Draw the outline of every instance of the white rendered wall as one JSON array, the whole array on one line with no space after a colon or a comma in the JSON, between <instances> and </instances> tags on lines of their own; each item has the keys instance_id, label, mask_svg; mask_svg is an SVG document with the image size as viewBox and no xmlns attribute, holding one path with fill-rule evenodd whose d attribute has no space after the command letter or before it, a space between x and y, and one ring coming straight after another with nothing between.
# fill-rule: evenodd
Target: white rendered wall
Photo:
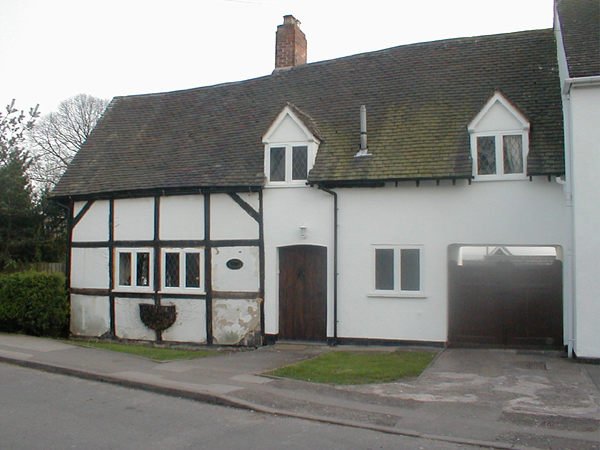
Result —
<instances>
[{"instance_id":1,"label":"white rendered wall","mask_svg":"<svg viewBox=\"0 0 600 450\"><path fill-rule=\"evenodd\" d=\"M600 257L600 96L600 85L593 87L572 87L571 92L571 119L573 175L574 224L575 300L575 351L578 357L600 358L600 272L598 268Z\"/></svg>"},{"instance_id":2,"label":"white rendered wall","mask_svg":"<svg viewBox=\"0 0 600 450\"><path fill-rule=\"evenodd\" d=\"M115 298L115 332L117 337L122 339L145 340L155 341L156 337L155 331L146 327L140 318L139 307L139 303L150 304L154 304L153 299Z\"/></svg>"},{"instance_id":3,"label":"white rendered wall","mask_svg":"<svg viewBox=\"0 0 600 450\"><path fill-rule=\"evenodd\" d=\"M73 242L100 241L108 241L109 237L109 222L108 218L109 212L109 201L94 201L91 206L84 214L80 221L73 227ZM75 202L74 211L80 211L85 202ZM78 215L75 212L74 216Z\"/></svg>"},{"instance_id":4,"label":"white rendered wall","mask_svg":"<svg viewBox=\"0 0 600 450\"><path fill-rule=\"evenodd\" d=\"M170 299L164 298L161 303L163 305L175 305L177 315L175 323L170 327L162 332L162 338L166 341L196 343L201 344L206 343L206 306L204 300L196 299Z\"/></svg>"},{"instance_id":5,"label":"white rendered wall","mask_svg":"<svg viewBox=\"0 0 600 450\"><path fill-rule=\"evenodd\" d=\"M70 282L72 288L84 288L109 289L109 253L108 248L71 248L71 273Z\"/></svg>"},{"instance_id":6,"label":"white rendered wall","mask_svg":"<svg viewBox=\"0 0 600 450\"><path fill-rule=\"evenodd\" d=\"M71 294L70 299L70 307L71 313L70 330L73 335L82 336L99 337L110 331L110 311L109 298L101 296L91 296Z\"/></svg>"},{"instance_id":7,"label":"white rendered wall","mask_svg":"<svg viewBox=\"0 0 600 450\"><path fill-rule=\"evenodd\" d=\"M270 334L277 334L279 330L278 323L279 314L278 295L278 276L279 272L278 249L283 246L298 245L318 245L327 247L328 266L327 281L328 313L327 336L333 336L333 197L326 193L315 188L303 187L269 188L264 190L263 199L264 217L265 253L265 333ZM306 226L306 237L302 238L300 234L300 226Z\"/></svg>"},{"instance_id":8,"label":"white rendered wall","mask_svg":"<svg viewBox=\"0 0 600 450\"><path fill-rule=\"evenodd\" d=\"M210 239L215 240L240 239L258 239L259 235L259 229L258 222L254 219L245 211L227 194L213 194L211 197L211 219ZM251 194L258 199L258 194Z\"/></svg>"},{"instance_id":9,"label":"white rendered wall","mask_svg":"<svg viewBox=\"0 0 600 450\"><path fill-rule=\"evenodd\" d=\"M204 199L202 195L189 195L185 196L169 196L161 197L160 202L160 216L159 225L160 239L165 240L200 240L204 239Z\"/></svg>"},{"instance_id":10,"label":"white rendered wall","mask_svg":"<svg viewBox=\"0 0 600 450\"><path fill-rule=\"evenodd\" d=\"M258 247L220 247L212 249L212 288L216 291L231 291L258 292L260 288L259 251ZM242 268L234 271L226 266L227 261L234 258L241 260L243 264Z\"/></svg>"},{"instance_id":11,"label":"white rendered wall","mask_svg":"<svg viewBox=\"0 0 600 450\"><path fill-rule=\"evenodd\" d=\"M114 240L152 240L154 237L154 199L150 197L145 198L125 199L114 200Z\"/></svg>"},{"instance_id":12,"label":"white rendered wall","mask_svg":"<svg viewBox=\"0 0 600 450\"><path fill-rule=\"evenodd\" d=\"M445 342L447 338L447 272L448 246L452 244L563 245L567 224L561 186L542 178L532 181L502 181L473 183L459 182L456 186L444 181L440 186L422 182L419 188L413 183L402 183L397 187L369 189L339 189L339 249L338 333L339 337L372 338ZM373 244L422 245L422 269L424 297L380 297L373 294Z\"/></svg>"}]
</instances>

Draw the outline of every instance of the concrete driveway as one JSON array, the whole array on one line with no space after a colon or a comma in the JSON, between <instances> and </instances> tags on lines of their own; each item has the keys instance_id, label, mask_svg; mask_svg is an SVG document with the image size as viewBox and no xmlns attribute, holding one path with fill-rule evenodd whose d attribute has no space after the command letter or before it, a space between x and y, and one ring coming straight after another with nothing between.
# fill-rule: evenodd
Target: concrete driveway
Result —
<instances>
[{"instance_id":1,"label":"concrete driveway","mask_svg":"<svg viewBox=\"0 0 600 450\"><path fill-rule=\"evenodd\" d=\"M431 411L434 421L437 413L453 411L452 415L458 420L442 421L438 423L440 433L451 433L460 427L461 417L469 423L471 434L478 434L476 429L481 420L482 435L486 435L484 423L496 422L523 427L545 428L561 432L567 439L571 432L582 433L597 441L600 449L600 391L592 379L600 374L600 367L575 362L566 358L559 352L486 349L446 349L418 379L402 382L351 387L352 391L396 399L400 402L414 403L416 408ZM524 441L512 435L509 427L503 430L508 434L502 437L504 441Z\"/></svg>"}]
</instances>

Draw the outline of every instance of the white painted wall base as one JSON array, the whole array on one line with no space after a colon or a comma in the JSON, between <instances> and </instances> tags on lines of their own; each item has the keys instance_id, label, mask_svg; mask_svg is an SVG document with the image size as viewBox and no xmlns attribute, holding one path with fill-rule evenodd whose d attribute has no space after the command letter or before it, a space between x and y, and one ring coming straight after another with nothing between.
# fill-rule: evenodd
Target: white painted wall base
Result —
<instances>
[{"instance_id":1,"label":"white painted wall base","mask_svg":"<svg viewBox=\"0 0 600 450\"><path fill-rule=\"evenodd\" d=\"M109 298L107 297L80 295L72 294L70 297L70 314L71 318L70 327L70 331L73 335L78 336L100 337L110 331L110 313Z\"/></svg>"},{"instance_id":2,"label":"white painted wall base","mask_svg":"<svg viewBox=\"0 0 600 450\"><path fill-rule=\"evenodd\" d=\"M153 300L128 298L115 298L115 333L117 338L126 339L155 341L156 335L154 331L146 327L140 318L139 307L139 303L154 304Z\"/></svg>"},{"instance_id":3,"label":"white painted wall base","mask_svg":"<svg viewBox=\"0 0 600 450\"><path fill-rule=\"evenodd\" d=\"M175 305L177 316L175 323L170 327L162 332L162 337L164 341L181 342L204 344L206 343L206 306L204 300L194 299L163 299L161 305Z\"/></svg>"}]
</instances>

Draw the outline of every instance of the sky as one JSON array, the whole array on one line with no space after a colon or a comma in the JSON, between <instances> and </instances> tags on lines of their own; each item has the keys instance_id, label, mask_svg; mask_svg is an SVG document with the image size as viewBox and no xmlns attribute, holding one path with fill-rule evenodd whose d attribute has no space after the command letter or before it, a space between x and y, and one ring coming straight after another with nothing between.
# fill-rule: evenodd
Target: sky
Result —
<instances>
[{"instance_id":1,"label":"sky","mask_svg":"<svg viewBox=\"0 0 600 450\"><path fill-rule=\"evenodd\" d=\"M19 109L27 109L39 103L42 115L54 111L61 101L81 93L108 99L116 96L171 91L247 79L270 74L274 67L275 29L283 20L283 15L292 14L299 20L308 42L308 63L406 44L458 37L482 35L552 27L552 0L281 0L0 0L0 100L2 108L14 98Z\"/></svg>"}]
</instances>

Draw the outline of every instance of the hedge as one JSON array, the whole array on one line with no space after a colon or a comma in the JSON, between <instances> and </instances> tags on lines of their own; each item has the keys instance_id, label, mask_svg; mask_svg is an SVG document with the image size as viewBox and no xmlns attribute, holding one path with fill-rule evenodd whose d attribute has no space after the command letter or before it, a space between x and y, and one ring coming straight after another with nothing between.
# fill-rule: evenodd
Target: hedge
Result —
<instances>
[{"instance_id":1,"label":"hedge","mask_svg":"<svg viewBox=\"0 0 600 450\"><path fill-rule=\"evenodd\" d=\"M64 336L68 335L69 319L69 305L65 287L65 280L64 275L56 273L22 272L23 273L5 274L0 275L0 331L15 332L22 332L28 334L42 336Z\"/></svg>"}]
</instances>

